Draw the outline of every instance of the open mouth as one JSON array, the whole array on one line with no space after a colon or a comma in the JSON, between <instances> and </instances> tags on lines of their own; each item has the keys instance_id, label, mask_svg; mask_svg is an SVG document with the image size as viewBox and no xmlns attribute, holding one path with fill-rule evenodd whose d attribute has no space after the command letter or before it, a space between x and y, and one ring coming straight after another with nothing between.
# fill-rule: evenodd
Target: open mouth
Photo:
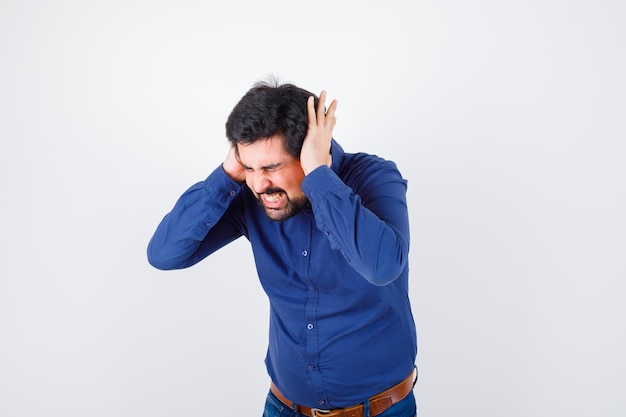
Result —
<instances>
[{"instance_id":1,"label":"open mouth","mask_svg":"<svg viewBox=\"0 0 626 417\"><path fill-rule=\"evenodd\" d=\"M266 192L259 195L264 204L268 208L277 208L283 205L287 195L283 192Z\"/></svg>"},{"instance_id":2,"label":"open mouth","mask_svg":"<svg viewBox=\"0 0 626 417\"><path fill-rule=\"evenodd\" d=\"M270 220L281 222L293 216L301 211L305 208L310 206L309 200L304 196L294 199L289 198L288 194L283 189L277 188L269 189L261 193L256 194L258 203L263 209L265 213Z\"/></svg>"}]
</instances>

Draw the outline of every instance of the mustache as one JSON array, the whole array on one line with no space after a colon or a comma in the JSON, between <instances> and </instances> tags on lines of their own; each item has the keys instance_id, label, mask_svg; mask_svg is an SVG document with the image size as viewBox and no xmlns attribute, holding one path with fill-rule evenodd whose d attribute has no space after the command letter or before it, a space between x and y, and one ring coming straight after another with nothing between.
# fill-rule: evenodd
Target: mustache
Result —
<instances>
[{"instance_id":1,"label":"mustache","mask_svg":"<svg viewBox=\"0 0 626 417\"><path fill-rule=\"evenodd\" d=\"M279 188L269 188L264 191L260 193L258 193L259 196L265 194L272 194L282 192L280 193L285 193L285 191L283 189Z\"/></svg>"}]
</instances>

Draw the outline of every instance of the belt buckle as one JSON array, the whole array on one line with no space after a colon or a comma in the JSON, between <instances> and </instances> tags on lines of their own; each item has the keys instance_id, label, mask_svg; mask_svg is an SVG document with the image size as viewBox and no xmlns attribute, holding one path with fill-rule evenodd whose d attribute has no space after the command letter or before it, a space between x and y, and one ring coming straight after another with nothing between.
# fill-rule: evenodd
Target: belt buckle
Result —
<instances>
[{"instance_id":1,"label":"belt buckle","mask_svg":"<svg viewBox=\"0 0 626 417\"><path fill-rule=\"evenodd\" d=\"M329 415L332 411L333 410L326 410L314 408L311 408L311 413L312 417L317 417Z\"/></svg>"}]
</instances>

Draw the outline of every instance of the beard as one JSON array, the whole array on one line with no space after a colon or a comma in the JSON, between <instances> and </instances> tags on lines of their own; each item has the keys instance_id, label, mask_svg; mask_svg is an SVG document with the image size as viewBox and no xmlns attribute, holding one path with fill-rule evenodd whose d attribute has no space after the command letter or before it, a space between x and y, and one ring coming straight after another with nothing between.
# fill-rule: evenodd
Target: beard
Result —
<instances>
[{"instance_id":1,"label":"beard","mask_svg":"<svg viewBox=\"0 0 626 417\"><path fill-rule=\"evenodd\" d=\"M257 201L268 218L273 221L282 222L306 209L311 207L310 202L306 196L302 196L297 198L292 199L281 189L268 189L263 193L256 196ZM273 208L268 208L264 203L262 199L262 194L269 194L276 193L281 192L285 194L286 200L285 205L282 207L277 209Z\"/></svg>"}]
</instances>

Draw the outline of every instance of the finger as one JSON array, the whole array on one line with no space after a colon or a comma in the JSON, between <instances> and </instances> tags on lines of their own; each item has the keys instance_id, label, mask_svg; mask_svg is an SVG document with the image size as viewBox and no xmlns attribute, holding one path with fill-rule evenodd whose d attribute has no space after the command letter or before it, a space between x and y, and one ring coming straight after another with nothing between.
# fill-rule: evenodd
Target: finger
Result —
<instances>
[{"instance_id":1,"label":"finger","mask_svg":"<svg viewBox=\"0 0 626 417\"><path fill-rule=\"evenodd\" d=\"M327 94L325 90L322 90L319 98L317 112L317 123L322 126L324 125L325 117L325 104L326 96Z\"/></svg>"},{"instance_id":2,"label":"finger","mask_svg":"<svg viewBox=\"0 0 626 417\"><path fill-rule=\"evenodd\" d=\"M314 104L314 96L309 96L307 102L307 109L308 121L309 127L317 125L316 124L316 114Z\"/></svg>"},{"instance_id":3,"label":"finger","mask_svg":"<svg viewBox=\"0 0 626 417\"><path fill-rule=\"evenodd\" d=\"M335 119L335 113L338 103L338 102L335 98L331 103L326 113L326 119L332 121ZM334 121L333 124L334 126Z\"/></svg>"}]
</instances>

